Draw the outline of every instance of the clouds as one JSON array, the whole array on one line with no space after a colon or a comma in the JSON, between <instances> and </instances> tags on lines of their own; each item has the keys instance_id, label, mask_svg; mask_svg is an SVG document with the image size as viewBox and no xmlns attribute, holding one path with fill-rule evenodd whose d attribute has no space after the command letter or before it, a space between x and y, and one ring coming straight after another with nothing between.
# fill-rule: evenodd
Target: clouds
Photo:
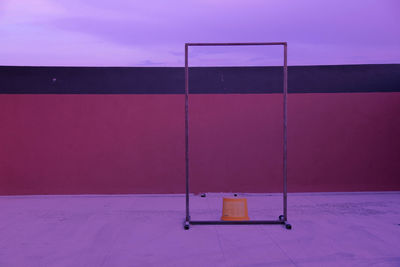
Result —
<instances>
[{"instance_id":1,"label":"clouds","mask_svg":"<svg viewBox=\"0 0 400 267\"><path fill-rule=\"evenodd\" d=\"M387 63L400 62L400 33L398 29L400 24L399 4L395 0L357 1L332 0L326 1L309 0L297 1L259 0L237 1L214 1L150 0L146 1L120 0L109 1L101 0L62 0L56 1L44 0L28 1L6 0L0 8L0 32L1 36L0 51L1 65L72 65L117 66L183 66L183 46L184 42L289 41L289 64L296 65L311 64ZM275 65L281 63L281 52L273 49L260 50L255 48L231 49L204 48L192 52L191 63L199 65L257 65L270 64Z\"/></svg>"}]
</instances>

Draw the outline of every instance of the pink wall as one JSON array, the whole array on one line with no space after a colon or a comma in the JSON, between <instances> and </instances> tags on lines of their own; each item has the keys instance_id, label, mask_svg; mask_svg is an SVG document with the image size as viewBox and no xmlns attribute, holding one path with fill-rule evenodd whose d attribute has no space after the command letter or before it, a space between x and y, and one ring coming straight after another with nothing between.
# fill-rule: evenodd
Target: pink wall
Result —
<instances>
[{"instance_id":1,"label":"pink wall","mask_svg":"<svg viewBox=\"0 0 400 267\"><path fill-rule=\"evenodd\" d=\"M0 95L0 194L92 194L157 193L184 193L184 95L130 95ZM379 190L400 190L400 93L326 93L322 94L289 94L288 179L289 192ZM193 192L226 191L251 192L277 192L281 190L282 142L282 96L276 94L254 95L192 95L190 99L191 169L192 179L191 188Z\"/></svg>"}]
</instances>

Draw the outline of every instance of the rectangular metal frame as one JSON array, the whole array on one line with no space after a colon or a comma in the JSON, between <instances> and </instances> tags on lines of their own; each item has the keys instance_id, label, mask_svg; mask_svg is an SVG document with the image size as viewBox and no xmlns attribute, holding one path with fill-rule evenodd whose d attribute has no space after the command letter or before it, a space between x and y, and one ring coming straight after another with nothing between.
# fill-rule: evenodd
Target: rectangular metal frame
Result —
<instances>
[{"instance_id":1,"label":"rectangular metal frame","mask_svg":"<svg viewBox=\"0 0 400 267\"><path fill-rule=\"evenodd\" d=\"M263 224L280 224L285 225L287 229L291 229L291 225L287 221L287 42L253 42L251 43L186 43L185 46L185 150L186 172L186 216L184 225L184 229L189 229L191 225L224 225ZM278 220L260 220L238 221L215 221L211 220L201 221L194 221L190 219L189 204L189 81L188 50L189 46L271 46L282 45L284 49L283 80L283 215L279 216Z\"/></svg>"}]
</instances>

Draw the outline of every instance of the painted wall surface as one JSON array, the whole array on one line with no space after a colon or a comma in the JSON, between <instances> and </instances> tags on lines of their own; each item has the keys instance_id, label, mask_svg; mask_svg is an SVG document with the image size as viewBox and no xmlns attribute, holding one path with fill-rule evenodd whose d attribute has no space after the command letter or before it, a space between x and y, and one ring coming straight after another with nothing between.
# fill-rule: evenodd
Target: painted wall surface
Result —
<instances>
[{"instance_id":1,"label":"painted wall surface","mask_svg":"<svg viewBox=\"0 0 400 267\"><path fill-rule=\"evenodd\" d=\"M0 194L113 194L136 193L183 193L185 189L184 154L184 95L60 95L3 94L0 98ZM400 92L386 93L328 93L290 94L288 100L288 192L383 190L400 190ZM191 192L280 192L282 187L282 96L278 94L201 94L190 96L190 124Z\"/></svg>"}]
</instances>

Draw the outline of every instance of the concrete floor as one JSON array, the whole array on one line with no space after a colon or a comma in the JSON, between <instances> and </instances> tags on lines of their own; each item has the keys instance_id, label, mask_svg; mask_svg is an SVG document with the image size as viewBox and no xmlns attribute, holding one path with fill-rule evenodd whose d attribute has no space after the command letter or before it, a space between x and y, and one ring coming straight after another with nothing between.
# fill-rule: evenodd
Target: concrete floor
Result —
<instances>
[{"instance_id":1,"label":"concrete floor","mask_svg":"<svg viewBox=\"0 0 400 267\"><path fill-rule=\"evenodd\" d=\"M133 195L111 196L24 196L0 197L0 266L30 266L34 267L61 266L244 266L400 266L400 192L375 192L371 193L331 193L289 194L289 221L294 227L290 231L279 225L227 226L194 226L188 231L183 231L184 207L184 195ZM240 194L248 199L250 219L275 219L282 213L282 196L275 194L256 195ZM208 194L205 199L195 195L191 199L192 219L220 219L222 205L221 194Z\"/></svg>"}]
</instances>

